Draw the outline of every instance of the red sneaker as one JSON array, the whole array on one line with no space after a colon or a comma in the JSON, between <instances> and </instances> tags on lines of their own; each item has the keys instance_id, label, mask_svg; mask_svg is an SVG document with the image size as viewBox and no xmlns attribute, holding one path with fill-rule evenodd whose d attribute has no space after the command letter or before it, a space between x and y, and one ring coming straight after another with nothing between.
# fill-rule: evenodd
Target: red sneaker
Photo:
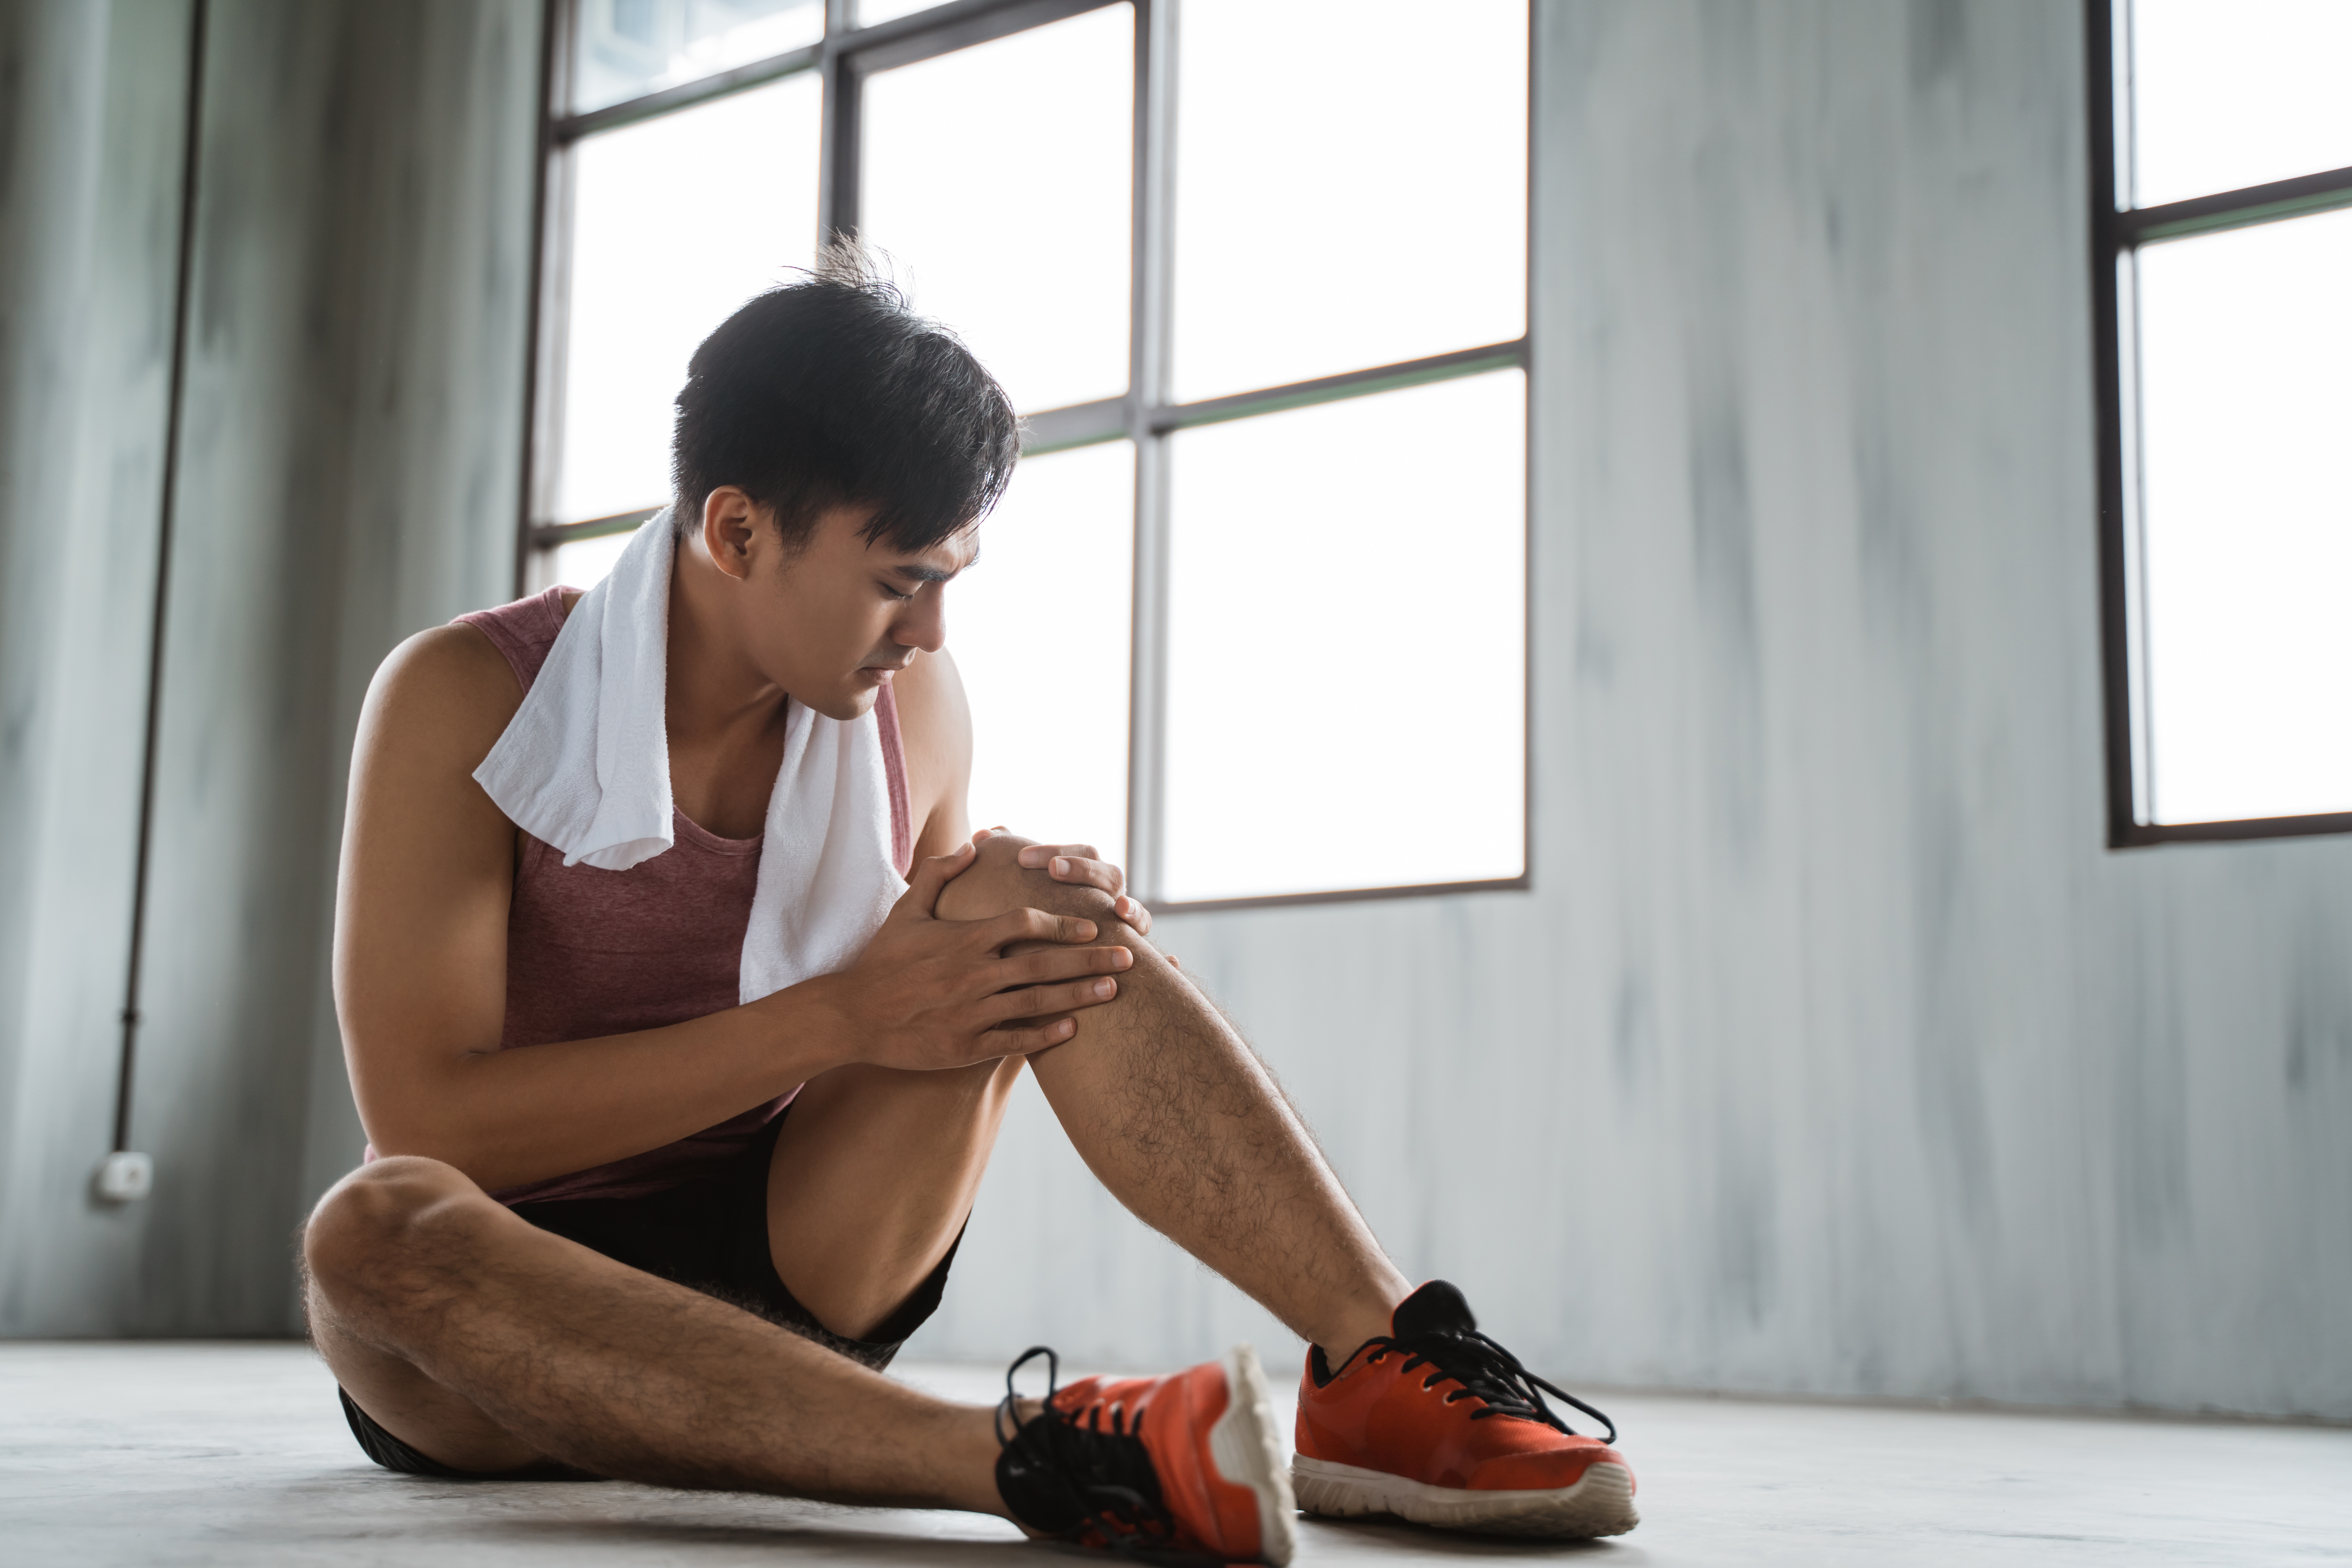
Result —
<instances>
[{"instance_id":1,"label":"red sneaker","mask_svg":"<svg viewBox=\"0 0 2352 1568\"><path fill-rule=\"evenodd\" d=\"M1602 1423L1612 1444L1616 1428L1601 1413L1525 1370L1508 1352L1479 1331L1461 1292L1444 1281L1431 1281L1397 1306L1391 1336L1370 1340L1334 1373L1319 1348L1310 1349L1298 1408L1293 1479L1299 1505L1309 1513L1340 1516L1384 1513L1431 1525L1519 1536L1581 1538L1624 1533L1638 1524L1633 1476L1623 1458L1601 1439L1576 1435L1542 1399L1547 1391Z\"/></svg>"},{"instance_id":2,"label":"red sneaker","mask_svg":"<svg viewBox=\"0 0 2352 1568\"><path fill-rule=\"evenodd\" d=\"M1296 1505L1281 1456L1268 1391L1255 1352L1244 1343L1218 1361L1164 1376L1111 1380L1090 1378L1057 1391L1058 1360L1046 1347L1033 1348L1013 1364L998 1416L1000 1494L1018 1521L1044 1535L1094 1547L1166 1547L1229 1561L1286 1564L1296 1552ZM1018 1425L1012 1376L1041 1353L1049 1361L1049 1384L1044 1414Z\"/></svg>"}]
</instances>

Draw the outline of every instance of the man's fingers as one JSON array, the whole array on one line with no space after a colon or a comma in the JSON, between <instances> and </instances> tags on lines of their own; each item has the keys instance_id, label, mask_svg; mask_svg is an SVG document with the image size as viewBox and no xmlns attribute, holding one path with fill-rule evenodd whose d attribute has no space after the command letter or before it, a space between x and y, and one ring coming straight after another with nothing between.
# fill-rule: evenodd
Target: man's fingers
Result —
<instances>
[{"instance_id":1,"label":"man's fingers","mask_svg":"<svg viewBox=\"0 0 2352 1568\"><path fill-rule=\"evenodd\" d=\"M1065 984L1032 986L1000 994L984 1000L982 1016L992 1024L1043 1017L1102 1005L1115 999L1118 993L1118 981L1106 976Z\"/></svg>"},{"instance_id":2,"label":"man's fingers","mask_svg":"<svg viewBox=\"0 0 2352 1568\"><path fill-rule=\"evenodd\" d=\"M1090 886L1117 896L1123 892L1126 885L1123 868L1101 858L1092 846L1025 846L1017 853L1017 862L1027 868L1044 868L1054 880L1072 885Z\"/></svg>"},{"instance_id":3,"label":"man's fingers","mask_svg":"<svg viewBox=\"0 0 2352 1568\"><path fill-rule=\"evenodd\" d=\"M1134 957L1129 950L1117 945L1094 948L1049 948L998 962L991 988L992 992L1067 980L1083 975L1117 973L1132 966Z\"/></svg>"},{"instance_id":4,"label":"man's fingers","mask_svg":"<svg viewBox=\"0 0 2352 1568\"><path fill-rule=\"evenodd\" d=\"M1076 1025L1074 1019L1061 1018L1038 1026L1027 1027L998 1027L987 1031L983 1037L990 1050L1003 1056L1025 1055L1065 1043L1076 1034Z\"/></svg>"},{"instance_id":5,"label":"man's fingers","mask_svg":"<svg viewBox=\"0 0 2352 1568\"><path fill-rule=\"evenodd\" d=\"M1151 928L1151 915L1148 909L1133 899L1122 894L1114 900L1114 913L1128 923L1139 934L1149 934Z\"/></svg>"},{"instance_id":6,"label":"man's fingers","mask_svg":"<svg viewBox=\"0 0 2352 1568\"><path fill-rule=\"evenodd\" d=\"M1102 858L1095 846L1084 844L1045 845L1033 844L1022 847L1016 858L1019 864L1027 868L1044 868L1055 857L1073 857L1098 860Z\"/></svg>"},{"instance_id":7,"label":"man's fingers","mask_svg":"<svg viewBox=\"0 0 2352 1568\"><path fill-rule=\"evenodd\" d=\"M973 846L965 845L945 856L929 858L917 864L907 893L900 900L901 905L910 905L924 916L933 916L938 900L946 884L972 863L974 857Z\"/></svg>"},{"instance_id":8,"label":"man's fingers","mask_svg":"<svg viewBox=\"0 0 2352 1568\"><path fill-rule=\"evenodd\" d=\"M1022 941L1045 941L1064 943L1080 943L1093 941L1097 933L1096 922L1080 917L1057 916L1034 908L1022 908L977 923L978 946L991 952Z\"/></svg>"},{"instance_id":9,"label":"man's fingers","mask_svg":"<svg viewBox=\"0 0 2352 1568\"><path fill-rule=\"evenodd\" d=\"M1115 896L1121 895L1126 885L1123 869L1114 863L1084 857L1056 856L1050 858L1046 868L1050 877L1056 881L1073 885L1093 887Z\"/></svg>"}]
</instances>

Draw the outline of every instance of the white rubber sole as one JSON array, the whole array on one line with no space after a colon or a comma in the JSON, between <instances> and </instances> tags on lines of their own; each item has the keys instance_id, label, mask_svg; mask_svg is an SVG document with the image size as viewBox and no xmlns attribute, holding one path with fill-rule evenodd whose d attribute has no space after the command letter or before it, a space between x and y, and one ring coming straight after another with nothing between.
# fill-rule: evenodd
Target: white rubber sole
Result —
<instances>
[{"instance_id":1,"label":"white rubber sole","mask_svg":"<svg viewBox=\"0 0 2352 1568\"><path fill-rule=\"evenodd\" d=\"M1621 1464L1594 1463L1572 1487L1543 1491L1486 1491L1434 1486L1390 1474L1300 1456L1293 1461L1293 1479L1298 1504L1310 1513L1341 1518L1387 1514L1430 1526L1528 1538L1581 1539L1625 1533L1638 1525L1631 1472Z\"/></svg>"},{"instance_id":2,"label":"white rubber sole","mask_svg":"<svg viewBox=\"0 0 2352 1568\"><path fill-rule=\"evenodd\" d=\"M1297 1553L1297 1502L1265 1379L1253 1346L1244 1343L1232 1348L1222 1360L1228 1386L1228 1408L1210 1428L1210 1450L1217 1470L1226 1482L1249 1488L1257 1500L1262 1561L1272 1568L1284 1568Z\"/></svg>"}]
</instances>

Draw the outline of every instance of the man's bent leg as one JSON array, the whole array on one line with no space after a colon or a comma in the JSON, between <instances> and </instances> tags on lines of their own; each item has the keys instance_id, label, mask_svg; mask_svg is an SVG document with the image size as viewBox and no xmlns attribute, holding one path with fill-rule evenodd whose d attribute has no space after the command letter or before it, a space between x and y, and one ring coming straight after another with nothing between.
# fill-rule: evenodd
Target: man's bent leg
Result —
<instances>
[{"instance_id":1,"label":"man's bent leg","mask_svg":"<svg viewBox=\"0 0 2352 1568\"><path fill-rule=\"evenodd\" d=\"M428 1160L395 1157L354 1173L323 1199L304 1237L314 1330L321 1352L357 1404L394 1436L444 1464L493 1473L551 1459L597 1474L674 1486L745 1489L853 1501L1003 1511L992 1478L998 1447L988 1411L934 1401L749 1313L617 1263L519 1219L453 1168Z\"/></svg>"},{"instance_id":2,"label":"man's bent leg","mask_svg":"<svg viewBox=\"0 0 2352 1568\"><path fill-rule=\"evenodd\" d=\"M1029 1058L1038 1082L1082 1157L1108 1188L1141 1219L1184 1247L1336 1360L1391 1328L1391 1313L1410 1288L1381 1247L1268 1070L1206 998L1145 940L1112 914L1109 896L1017 866L1018 838L1003 835L984 841L976 863L947 885L938 906L941 917L971 921L1024 905L1093 919L1101 941L1130 948L1135 964L1118 976L1118 999L1078 1014L1076 1038Z\"/></svg>"},{"instance_id":3,"label":"man's bent leg","mask_svg":"<svg viewBox=\"0 0 2352 1568\"><path fill-rule=\"evenodd\" d=\"M1014 1058L948 1071L912 1072L860 1065L829 1070L802 1088L780 1132L768 1179L768 1226L773 1262L787 1289L826 1329L849 1339L868 1339L936 1269L967 1217L1023 1061Z\"/></svg>"},{"instance_id":4,"label":"man's bent leg","mask_svg":"<svg viewBox=\"0 0 2352 1568\"><path fill-rule=\"evenodd\" d=\"M1078 1014L1076 1037L1030 1058L1041 1087L1089 1166L1131 1210L1232 1280L1315 1345L1300 1384L1296 1499L1311 1512L1341 1515L1391 1512L1437 1526L1564 1539L1621 1533L1637 1524L1632 1474L1622 1455L1597 1437L1575 1433L1542 1403L1543 1384L1477 1327L1465 1300L1452 1286L1434 1280L1410 1295L1268 1073L1208 1001L1109 910L1109 897L1018 868L1018 840L988 840L977 864L949 883L938 907L943 917L971 920L1024 905L1095 919L1104 940L1130 947L1136 963L1119 976L1118 999Z\"/></svg>"},{"instance_id":5,"label":"man's bent leg","mask_svg":"<svg viewBox=\"0 0 2352 1568\"><path fill-rule=\"evenodd\" d=\"M313 1248L321 1246L322 1222L315 1217L304 1230L303 1302L311 1342L334 1373L344 1394L382 1428L443 1466L471 1475L501 1475L552 1467L556 1463L499 1425L462 1395L440 1384L393 1350L362 1337L362 1322L341 1312L308 1259ZM328 1219L327 1226L348 1225L348 1219Z\"/></svg>"}]
</instances>

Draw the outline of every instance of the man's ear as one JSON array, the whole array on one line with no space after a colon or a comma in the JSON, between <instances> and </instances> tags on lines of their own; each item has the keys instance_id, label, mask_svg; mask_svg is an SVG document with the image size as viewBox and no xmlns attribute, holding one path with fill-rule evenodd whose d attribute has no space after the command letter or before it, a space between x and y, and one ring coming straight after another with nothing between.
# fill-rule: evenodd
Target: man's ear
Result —
<instances>
[{"instance_id":1,"label":"man's ear","mask_svg":"<svg viewBox=\"0 0 2352 1568\"><path fill-rule=\"evenodd\" d=\"M722 572L740 581L749 577L761 518L759 508L745 492L730 485L713 489L706 498L703 508L702 535L707 552Z\"/></svg>"}]
</instances>

